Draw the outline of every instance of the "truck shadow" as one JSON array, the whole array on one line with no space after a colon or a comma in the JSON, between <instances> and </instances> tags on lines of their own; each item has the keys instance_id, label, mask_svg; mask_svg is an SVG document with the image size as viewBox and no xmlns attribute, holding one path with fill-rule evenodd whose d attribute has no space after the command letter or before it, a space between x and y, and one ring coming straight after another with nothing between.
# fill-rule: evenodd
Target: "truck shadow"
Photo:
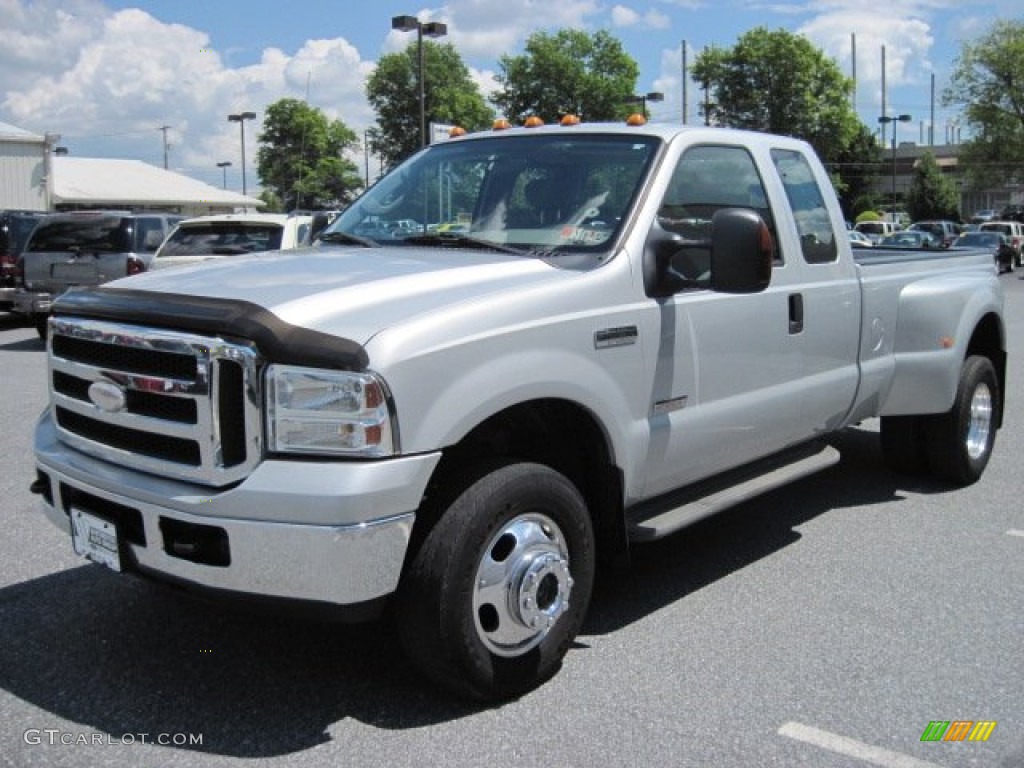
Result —
<instances>
[{"instance_id":1,"label":"truck shadow","mask_svg":"<svg viewBox=\"0 0 1024 768\"><path fill-rule=\"evenodd\" d=\"M658 541L632 546L632 564L624 574L601 572L582 634L599 635L616 631L801 539L797 527L819 516L846 507L856 507L900 500L903 491L927 494L948 491L950 486L934 479L901 476L888 471L882 463L877 431L853 427L833 436L829 442L841 452L842 460L836 466L751 500Z\"/></svg>"},{"instance_id":2,"label":"truck shadow","mask_svg":"<svg viewBox=\"0 0 1024 768\"><path fill-rule=\"evenodd\" d=\"M400 730L455 720L479 712L480 708L454 700L424 684L406 662L387 623L350 626L247 613L134 579L120 577L97 566L85 565L0 589L0 625L6 639L0 645L0 687L36 707L79 726L82 733L133 734L202 734L202 744L179 745L182 750L249 758L291 754L331 740L330 726L349 718L381 729ZM600 581L582 637L616 631L800 539L795 527L832 509L895 500L908 483L880 467L875 433L852 430L838 437L845 461L834 468L642 548L629 572ZM914 488L925 493L943 489L937 484Z\"/></svg>"}]
</instances>

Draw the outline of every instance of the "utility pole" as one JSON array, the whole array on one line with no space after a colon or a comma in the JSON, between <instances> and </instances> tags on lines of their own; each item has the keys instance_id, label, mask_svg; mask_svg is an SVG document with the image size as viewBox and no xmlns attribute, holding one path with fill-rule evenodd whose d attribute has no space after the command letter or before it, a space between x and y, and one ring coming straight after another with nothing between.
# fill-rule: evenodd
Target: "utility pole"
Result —
<instances>
[{"instance_id":1,"label":"utility pole","mask_svg":"<svg viewBox=\"0 0 1024 768\"><path fill-rule=\"evenodd\" d=\"M688 73L687 50L687 44L684 39L681 43L681 59L682 91L682 122L684 125L688 123L688 96L687 87Z\"/></svg>"},{"instance_id":2,"label":"utility pole","mask_svg":"<svg viewBox=\"0 0 1024 768\"><path fill-rule=\"evenodd\" d=\"M163 134L163 166L166 171L168 168L168 154L169 146L167 140L167 132L170 126L164 125L159 128Z\"/></svg>"}]
</instances>

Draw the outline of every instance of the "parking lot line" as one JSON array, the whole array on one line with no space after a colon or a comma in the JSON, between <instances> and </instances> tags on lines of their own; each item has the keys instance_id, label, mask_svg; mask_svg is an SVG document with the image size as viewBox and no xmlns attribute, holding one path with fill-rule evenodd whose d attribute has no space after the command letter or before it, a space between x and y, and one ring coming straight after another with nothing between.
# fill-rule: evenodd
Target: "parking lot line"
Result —
<instances>
[{"instance_id":1,"label":"parking lot line","mask_svg":"<svg viewBox=\"0 0 1024 768\"><path fill-rule=\"evenodd\" d=\"M1024 530L1015 529L1011 529L1006 532L1007 535L1020 537L1024 537Z\"/></svg>"},{"instance_id":2,"label":"parking lot line","mask_svg":"<svg viewBox=\"0 0 1024 768\"><path fill-rule=\"evenodd\" d=\"M937 764L925 761L909 756L796 722L788 722L779 727L778 734L797 740L883 768L942 768Z\"/></svg>"}]
</instances>

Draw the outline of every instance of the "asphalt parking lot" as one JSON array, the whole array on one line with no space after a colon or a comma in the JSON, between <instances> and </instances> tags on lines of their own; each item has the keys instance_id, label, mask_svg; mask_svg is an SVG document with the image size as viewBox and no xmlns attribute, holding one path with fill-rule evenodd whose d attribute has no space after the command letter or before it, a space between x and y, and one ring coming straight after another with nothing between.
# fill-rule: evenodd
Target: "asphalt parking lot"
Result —
<instances>
[{"instance_id":1,"label":"asphalt parking lot","mask_svg":"<svg viewBox=\"0 0 1024 768\"><path fill-rule=\"evenodd\" d=\"M1005 275L1010 361L1006 420L986 475L974 486L958 489L890 474L880 465L875 422L852 429L836 438L845 458L838 466L708 520L666 540L637 548L632 569L602 576L583 632L557 678L532 694L498 708L479 708L449 699L416 679L386 625L337 626L230 610L106 571L76 558L67 537L45 520L30 493L32 423L45 402L45 359L34 329L0 316L0 359L4 397L0 398L0 559L0 764L7 766L294 766L673 766L1000 767L1024 767L1024 519L1018 458L1024 454L1024 280ZM933 722L989 723L986 740L922 741Z\"/></svg>"}]
</instances>

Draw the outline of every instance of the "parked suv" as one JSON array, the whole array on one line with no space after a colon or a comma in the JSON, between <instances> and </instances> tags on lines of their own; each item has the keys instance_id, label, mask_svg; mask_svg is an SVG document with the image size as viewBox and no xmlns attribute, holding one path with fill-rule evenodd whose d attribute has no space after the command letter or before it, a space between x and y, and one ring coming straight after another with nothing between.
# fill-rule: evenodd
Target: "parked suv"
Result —
<instances>
[{"instance_id":1,"label":"parked suv","mask_svg":"<svg viewBox=\"0 0 1024 768\"><path fill-rule=\"evenodd\" d=\"M19 210L0 210L0 310L8 311L13 308L14 298L17 286L16 274L17 270L17 261L37 223L46 213L41 211Z\"/></svg>"},{"instance_id":2,"label":"parked suv","mask_svg":"<svg viewBox=\"0 0 1024 768\"><path fill-rule=\"evenodd\" d=\"M991 231L998 232L1006 236L1015 253L1014 258L1014 266L1020 266L1024 265L1024 223L1017 221L992 221L981 224L979 228L982 231Z\"/></svg>"},{"instance_id":3,"label":"parked suv","mask_svg":"<svg viewBox=\"0 0 1024 768\"><path fill-rule=\"evenodd\" d=\"M15 293L14 310L33 319L41 337L45 337L46 323L53 300L71 286L95 285L142 272L150 267L157 249L182 216L162 213L133 213L129 211L82 211L50 215L42 220L32 233L19 260L19 268L23 284Z\"/></svg>"},{"instance_id":4,"label":"parked suv","mask_svg":"<svg viewBox=\"0 0 1024 768\"><path fill-rule=\"evenodd\" d=\"M157 252L152 268L157 269L215 258L263 251L292 249L309 244L313 216L309 214L290 214L247 213L205 216L181 221Z\"/></svg>"}]
</instances>

